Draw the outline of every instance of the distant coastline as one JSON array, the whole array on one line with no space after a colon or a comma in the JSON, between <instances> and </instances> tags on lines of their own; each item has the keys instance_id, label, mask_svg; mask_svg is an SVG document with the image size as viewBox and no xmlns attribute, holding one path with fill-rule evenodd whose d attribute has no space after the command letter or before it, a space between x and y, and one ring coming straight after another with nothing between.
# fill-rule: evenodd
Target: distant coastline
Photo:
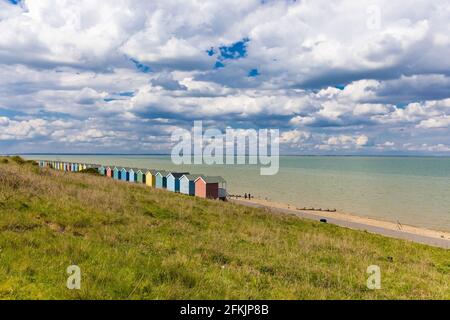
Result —
<instances>
[{"instance_id":1,"label":"distant coastline","mask_svg":"<svg viewBox=\"0 0 450 320\"><path fill-rule=\"evenodd\" d=\"M280 156L285 157L365 157L384 158L382 157L391 158L399 157L410 158L450 158L450 154L280 154ZM107 155L116 156L171 156L171 153L9 153L5 154L0 154L1 156L14 155L33 156L37 155L62 156L109 156ZM255 155L239 155L242 156L257 156Z\"/></svg>"}]
</instances>

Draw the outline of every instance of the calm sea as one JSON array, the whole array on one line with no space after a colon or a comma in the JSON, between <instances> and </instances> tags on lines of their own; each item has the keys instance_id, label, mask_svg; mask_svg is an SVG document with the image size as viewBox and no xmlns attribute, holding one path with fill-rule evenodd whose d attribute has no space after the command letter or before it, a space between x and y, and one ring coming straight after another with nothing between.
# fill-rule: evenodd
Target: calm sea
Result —
<instances>
[{"instance_id":1,"label":"calm sea","mask_svg":"<svg viewBox=\"0 0 450 320\"><path fill-rule=\"evenodd\" d=\"M169 156L115 155L30 155L24 157L33 159L72 161L143 168L162 169L222 176L227 180L229 194L250 193L255 196L300 207L332 208L357 215L370 217L440 230L450 231L450 158L428 157L345 157L323 156L281 156L279 173L274 176L261 176L259 167L252 165L186 165L178 166L173 164Z\"/></svg>"}]
</instances>

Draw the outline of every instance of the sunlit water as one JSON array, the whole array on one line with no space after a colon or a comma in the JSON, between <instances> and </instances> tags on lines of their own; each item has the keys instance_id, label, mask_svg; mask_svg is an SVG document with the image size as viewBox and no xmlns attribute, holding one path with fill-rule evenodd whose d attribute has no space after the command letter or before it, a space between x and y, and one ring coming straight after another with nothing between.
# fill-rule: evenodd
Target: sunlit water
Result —
<instances>
[{"instance_id":1,"label":"sunlit water","mask_svg":"<svg viewBox=\"0 0 450 320\"><path fill-rule=\"evenodd\" d=\"M426 157L338 157L316 156L281 156L279 174L272 176L261 176L259 166L249 165L186 165L178 166L173 164L169 156L111 155L32 155L24 157L31 159L42 159L94 163L142 168L161 169L223 176L227 181L229 194L250 193L255 196L300 207L332 208L349 213L422 227L450 231L450 158Z\"/></svg>"}]
</instances>

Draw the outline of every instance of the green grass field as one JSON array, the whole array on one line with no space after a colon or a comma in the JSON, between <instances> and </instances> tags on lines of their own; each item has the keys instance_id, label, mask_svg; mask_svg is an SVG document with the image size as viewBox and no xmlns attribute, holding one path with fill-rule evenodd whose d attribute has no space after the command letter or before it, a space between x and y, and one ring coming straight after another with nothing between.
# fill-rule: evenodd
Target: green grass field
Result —
<instances>
[{"instance_id":1,"label":"green grass field","mask_svg":"<svg viewBox=\"0 0 450 320\"><path fill-rule=\"evenodd\" d=\"M122 182L115 182L108 178L89 174L60 172L49 169L42 169L31 163L9 158L0 158L0 299L356 299L450 299L450 250L441 249L300 219L234 204L200 199ZM78 265L82 271L81 290L69 290L66 286L67 277L66 268L70 265ZM366 286L368 265L381 266L381 290L369 290Z\"/></svg>"}]
</instances>

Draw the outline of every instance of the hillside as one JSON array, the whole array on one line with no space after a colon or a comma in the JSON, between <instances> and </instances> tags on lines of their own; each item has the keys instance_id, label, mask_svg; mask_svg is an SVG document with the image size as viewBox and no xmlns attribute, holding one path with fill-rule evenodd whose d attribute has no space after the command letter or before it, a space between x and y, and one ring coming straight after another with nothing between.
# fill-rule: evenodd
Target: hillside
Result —
<instances>
[{"instance_id":1,"label":"hillside","mask_svg":"<svg viewBox=\"0 0 450 320\"><path fill-rule=\"evenodd\" d=\"M402 299L417 298L450 299L450 250L441 249L300 219L234 204L196 198L117 181L90 174L62 172L40 168L28 162L0 157L0 299L284 299ZM366 270L369 265L377 265L381 267L382 290L368 290L366 286ZM66 289L67 267L74 264L80 266L82 273L81 291Z\"/></svg>"}]
</instances>

